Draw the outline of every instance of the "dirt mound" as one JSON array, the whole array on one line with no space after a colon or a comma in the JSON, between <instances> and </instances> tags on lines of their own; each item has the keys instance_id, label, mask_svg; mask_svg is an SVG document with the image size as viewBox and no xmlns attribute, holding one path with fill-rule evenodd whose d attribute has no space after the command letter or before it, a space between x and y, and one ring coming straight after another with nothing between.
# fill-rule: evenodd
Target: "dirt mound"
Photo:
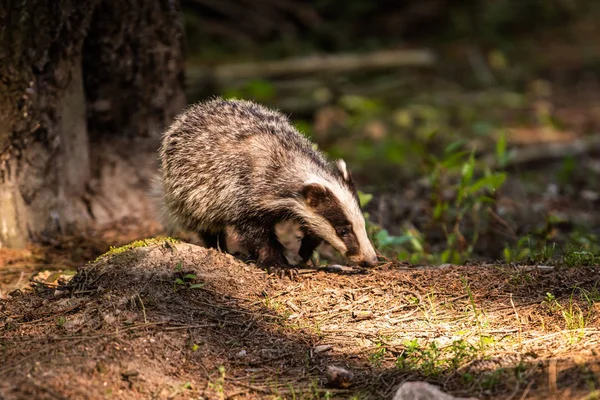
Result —
<instances>
[{"instance_id":1,"label":"dirt mound","mask_svg":"<svg viewBox=\"0 0 600 400\"><path fill-rule=\"evenodd\" d=\"M313 270L301 271L296 281L278 278L225 254L188 244L160 240L138 242L112 251L80 269L70 283L56 287L37 284L35 292L0 301L0 399L112 398L348 398L353 395L368 399L390 397L398 384L409 379L425 379L454 394L502 398L527 393L528 398L546 398L549 394L582 395L598 384L600 365L598 361L600 278L598 267L557 270L520 267L474 266L416 270L392 262L367 274L337 274ZM331 366L346 368L354 374L347 387L330 387L326 373Z\"/></svg>"}]
</instances>

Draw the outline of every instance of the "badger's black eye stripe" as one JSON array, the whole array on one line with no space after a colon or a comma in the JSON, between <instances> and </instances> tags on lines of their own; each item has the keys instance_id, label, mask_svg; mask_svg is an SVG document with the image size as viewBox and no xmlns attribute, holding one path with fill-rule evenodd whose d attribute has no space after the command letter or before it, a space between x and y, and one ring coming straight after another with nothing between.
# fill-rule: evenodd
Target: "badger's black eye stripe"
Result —
<instances>
[{"instance_id":1,"label":"badger's black eye stripe","mask_svg":"<svg viewBox=\"0 0 600 400\"><path fill-rule=\"evenodd\" d=\"M350 232L350 229L345 227L343 228L339 228L337 231L338 235L342 237L348 236Z\"/></svg>"}]
</instances>

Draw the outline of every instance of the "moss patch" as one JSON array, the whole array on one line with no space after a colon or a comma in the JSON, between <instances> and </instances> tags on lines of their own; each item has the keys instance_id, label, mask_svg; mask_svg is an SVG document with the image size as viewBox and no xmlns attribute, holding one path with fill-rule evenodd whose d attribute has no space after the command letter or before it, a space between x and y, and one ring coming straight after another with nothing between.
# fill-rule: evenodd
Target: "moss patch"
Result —
<instances>
[{"instance_id":1,"label":"moss patch","mask_svg":"<svg viewBox=\"0 0 600 400\"><path fill-rule=\"evenodd\" d=\"M137 240L125 245L116 247L112 245L109 250L105 253L97 257L93 262L96 262L101 259L108 256L112 256L126 252L127 250L154 245L168 243L178 243L178 240L170 237L157 237L153 238L149 238L140 240Z\"/></svg>"}]
</instances>

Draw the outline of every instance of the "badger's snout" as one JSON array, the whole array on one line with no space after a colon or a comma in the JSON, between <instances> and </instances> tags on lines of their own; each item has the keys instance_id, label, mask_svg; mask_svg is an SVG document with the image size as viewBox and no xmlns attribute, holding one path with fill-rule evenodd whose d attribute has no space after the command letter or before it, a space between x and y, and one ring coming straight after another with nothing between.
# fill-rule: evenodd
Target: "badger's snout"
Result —
<instances>
[{"instance_id":1,"label":"badger's snout","mask_svg":"<svg viewBox=\"0 0 600 400\"><path fill-rule=\"evenodd\" d=\"M374 267L378 265L378 259L376 255L373 255L368 257L362 256L354 256L348 257L348 260L351 265L354 265L366 268L370 268Z\"/></svg>"},{"instance_id":2,"label":"badger's snout","mask_svg":"<svg viewBox=\"0 0 600 400\"><path fill-rule=\"evenodd\" d=\"M378 260L377 256L374 256L374 257L367 259L362 260L359 264L362 267L368 268L372 268L378 265Z\"/></svg>"}]
</instances>

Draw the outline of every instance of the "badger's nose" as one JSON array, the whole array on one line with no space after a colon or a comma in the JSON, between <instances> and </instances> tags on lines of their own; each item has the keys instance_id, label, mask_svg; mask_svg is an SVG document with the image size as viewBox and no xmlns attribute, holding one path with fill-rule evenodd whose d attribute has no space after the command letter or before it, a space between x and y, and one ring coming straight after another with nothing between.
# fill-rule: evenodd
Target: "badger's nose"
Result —
<instances>
[{"instance_id":1,"label":"badger's nose","mask_svg":"<svg viewBox=\"0 0 600 400\"><path fill-rule=\"evenodd\" d=\"M377 256L372 257L374 258L366 259L360 263L360 265L361 267L370 268L374 267L378 265L378 260Z\"/></svg>"}]
</instances>

